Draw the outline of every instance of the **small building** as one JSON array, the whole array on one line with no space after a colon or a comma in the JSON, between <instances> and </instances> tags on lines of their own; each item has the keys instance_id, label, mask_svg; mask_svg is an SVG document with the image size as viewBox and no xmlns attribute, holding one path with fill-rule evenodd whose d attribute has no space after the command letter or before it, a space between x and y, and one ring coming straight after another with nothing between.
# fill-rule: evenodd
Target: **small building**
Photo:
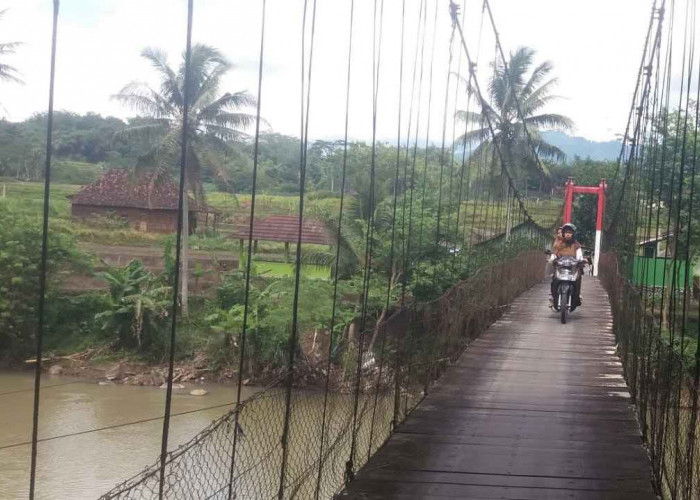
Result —
<instances>
[{"instance_id":1,"label":"small building","mask_svg":"<svg viewBox=\"0 0 700 500\"><path fill-rule=\"evenodd\" d=\"M666 258L670 256L667 255L668 249L668 241L673 238L673 233L663 234L659 233L656 237L649 238L638 243L639 250L638 255L648 258Z\"/></svg>"},{"instance_id":2,"label":"small building","mask_svg":"<svg viewBox=\"0 0 700 500\"><path fill-rule=\"evenodd\" d=\"M178 223L179 187L170 175L158 171L136 174L129 170L114 168L106 172L95 182L82 188L79 192L70 196L72 218L85 219L100 217L120 218L127 222L129 226L144 232L168 233L176 232ZM199 223L208 226L216 227L219 214L217 210L189 198L189 217L190 233L194 232Z\"/></svg>"},{"instance_id":3,"label":"small building","mask_svg":"<svg viewBox=\"0 0 700 500\"><path fill-rule=\"evenodd\" d=\"M266 241L283 242L285 246L285 254L289 260L289 245L297 242L299 235L299 223L297 215L271 215L263 218L254 220L252 240L254 241L254 252L257 252L257 241ZM329 246L333 243L324 224L320 220L304 218L302 226L301 243ZM241 251L244 246L244 242L250 238L250 218L237 220L234 230L230 237L240 241Z\"/></svg>"}]
</instances>

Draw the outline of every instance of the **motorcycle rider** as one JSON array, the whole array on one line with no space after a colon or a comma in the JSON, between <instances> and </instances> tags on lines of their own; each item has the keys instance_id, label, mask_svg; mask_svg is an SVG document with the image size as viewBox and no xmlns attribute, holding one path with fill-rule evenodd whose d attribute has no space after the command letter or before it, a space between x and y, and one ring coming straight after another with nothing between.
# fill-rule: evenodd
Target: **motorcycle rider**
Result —
<instances>
[{"instance_id":1,"label":"motorcycle rider","mask_svg":"<svg viewBox=\"0 0 700 500\"><path fill-rule=\"evenodd\" d=\"M552 253L550 257L550 262L554 262L558 257L570 256L575 258L579 263L583 264L583 255L581 246L575 238L576 226L571 223L567 223L562 226L562 239L552 249ZM574 293L572 299L572 311L577 307L581 305L581 272L574 286ZM550 306L554 305L554 298L557 292L559 283L555 273L552 277L550 292Z\"/></svg>"}]
</instances>

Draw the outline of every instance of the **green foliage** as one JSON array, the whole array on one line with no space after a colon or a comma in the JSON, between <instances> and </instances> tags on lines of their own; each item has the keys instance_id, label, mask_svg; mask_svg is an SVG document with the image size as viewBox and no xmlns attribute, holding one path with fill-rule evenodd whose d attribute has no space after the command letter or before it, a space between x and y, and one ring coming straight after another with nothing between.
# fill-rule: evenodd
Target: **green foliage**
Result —
<instances>
[{"instance_id":1,"label":"green foliage","mask_svg":"<svg viewBox=\"0 0 700 500\"><path fill-rule=\"evenodd\" d=\"M91 347L103 345L105 340L98 321L96 321L95 316L107 309L110 305L109 295L103 292L92 292L78 295L62 294L53 294L47 305L46 323L47 327L46 344L46 350L60 355L71 354Z\"/></svg>"},{"instance_id":2,"label":"green foliage","mask_svg":"<svg viewBox=\"0 0 700 500\"><path fill-rule=\"evenodd\" d=\"M42 230L40 218L16 214L7 208L5 201L0 200L0 358L16 359L29 354L34 347L39 293L39 279L41 267L41 252ZM50 231L46 264L47 278L47 302L49 303L58 295L56 286L60 278L60 271L70 266L84 265L81 255L75 248L70 238Z\"/></svg>"},{"instance_id":3,"label":"green foliage","mask_svg":"<svg viewBox=\"0 0 700 500\"><path fill-rule=\"evenodd\" d=\"M76 161L61 160L53 163L52 168L52 182L67 184L89 184L97 180L102 175L103 171L102 165Z\"/></svg>"},{"instance_id":4,"label":"green foliage","mask_svg":"<svg viewBox=\"0 0 700 500\"><path fill-rule=\"evenodd\" d=\"M572 216L578 230L577 239L584 245L592 247L595 241L595 232L597 212L597 196L587 195L576 195ZM616 162L595 161L588 159L582 160L575 157L570 173L577 185L588 186L597 186L602 179L611 179L617 166ZM610 190L606 202L608 212L614 209L617 199Z\"/></svg>"},{"instance_id":5,"label":"green foliage","mask_svg":"<svg viewBox=\"0 0 700 500\"><path fill-rule=\"evenodd\" d=\"M13 66L3 61L4 62L0 62L0 81L5 82L22 83L19 71ZM22 43L18 42L2 42L0 45L0 55L5 56L14 54L17 48ZM0 13L0 18L2 18L7 11L3 9Z\"/></svg>"},{"instance_id":6,"label":"green foliage","mask_svg":"<svg viewBox=\"0 0 700 500\"><path fill-rule=\"evenodd\" d=\"M119 345L123 347L135 347L140 351L164 352L164 340L161 335L166 324L169 313L171 287L163 286L153 275L148 272L140 261L132 260L122 268L114 267L100 274L109 283L109 309L95 315L95 319L109 337L117 339Z\"/></svg>"},{"instance_id":7,"label":"green foliage","mask_svg":"<svg viewBox=\"0 0 700 500\"><path fill-rule=\"evenodd\" d=\"M133 165L144 150L143 145L137 141L124 141L114 138L115 134L125 128L128 124L117 118L105 117L92 113L82 115L62 111L54 113L54 130L53 134L54 158L53 181L83 184L93 181L103 168L99 164L110 166L120 166ZM45 159L46 114L37 114L22 122L16 123L0 120L0 175L25 180L37 180L42 178Z\"/></svg>"}]
</instances>

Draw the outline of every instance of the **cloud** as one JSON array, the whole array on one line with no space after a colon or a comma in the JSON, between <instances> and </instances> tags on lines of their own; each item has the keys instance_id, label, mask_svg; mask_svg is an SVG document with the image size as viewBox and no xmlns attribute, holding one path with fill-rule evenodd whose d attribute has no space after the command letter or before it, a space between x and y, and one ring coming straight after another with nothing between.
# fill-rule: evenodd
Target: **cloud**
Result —
<instances>
[{"instance_id":1,"label":"cloud","mask_svg":"<svg viewBox=\"0 0 700 500\"><path fill-rule=\"evenodd\" d=\"M649 14L647 2L632 0L574 2L557 0L492 0L492 6L506 51L525 44L536 49L538 59L552 61L559 80L558 93L565 97L550 108L574 118L579 135L603 141L624 130ZM144 46L157 46L167 51L176 63L185 45L186 0L76 0L62 3L57 64L56 107L82 113L92 111L126 118L130 113L109 97L134 78L155 84L153 71L138 55ZM277 132L299 134L301 79L301 29L303 0L268 0L262 104L262 114ZM343 137L350 0L318 0L312 80L310 134L314 137ZM46 110L51 22L50 2L43 0L5 0L10 10L2 21L4 39L26 42L11 62L21 70L26 86L0 85L0 99L13 121ZM245 0L196 0L193 40L219 47L237 66L224 82L224 89L256 91L262 2ZM372 1L356 1L352 67L350 135L359 139L372 138ZM419 136L425 138L428 112L430 106L430 141L440 142L445 115L444 107L450 28L447 2L429 1L426 62L431 52L434 6L438 6L431 97L429 101L429 68L426 63L421 102L413 104L413 121L420 107L422 127ZM401 20L401 1L385 0L378 102L378 138L395 141L398 123ZM489 60L493 58L494 39L486 20L482 24L480 1L467 0L465 31L473 58L479 58L478 74L484 80L489 74ZM404 136L410 105L412 67L418 41L418 1L406 1L402 116ZM449 117L454 107L454 97L449 97Z\"/></svg>"}]
</instances>

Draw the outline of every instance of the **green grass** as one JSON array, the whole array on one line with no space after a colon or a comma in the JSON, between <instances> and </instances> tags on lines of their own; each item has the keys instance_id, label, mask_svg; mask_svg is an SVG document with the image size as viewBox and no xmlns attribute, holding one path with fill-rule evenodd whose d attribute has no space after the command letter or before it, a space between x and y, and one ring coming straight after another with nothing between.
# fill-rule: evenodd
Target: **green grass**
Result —
<instances>
[{"instance_id":1,"label":"green grass","mask_svg":"<svg viewBox=\"0 0 700 500\"><path fill-rule=\"evenodd\" d=\"M259 276L276 276L278 277L289 276L294 276L294 265L290 263L270 262L255 260L255 265ZM302 265L302 273L308 277L322 279L330 279L330 268L325 266Z\"/></svg>"},{"instance_id":2,"label":"green grass","mask_svg":"<svg viewBox=\"0 0 700 500\"><path fill-rule=\"evenodd\" d=\"M237 217L247 217L250 212L251 195L245 194L234 195L230 193L218 192L208 192L207 197L207 203L223 212L224 218ZM256 217L262 217L273 214L294 215L298 214L298 196L288 195L279 195L259 194L256 198ZM339 198L328 198L316 199L308 198L306 204L307 214L312 214L318 210L337 212L339 208Z\"/></svg>"},{"instance_id":3,"label":"green grass","mask_svg":"<svg viewBox=\"0 0 700 500\"><path fill-rule=\"evenodd\" d=\"M494 201L488 202L481 200L463 202L461 207L459 227L466 225L467 229L471 228L479 230L491 229L495 227L501 227L506 217L506 204L502 201ZM560 220L562 212L562 200L533 200L526 200L525 204L528 212L537 224L546 228L552 227ZM521 219L518 208L514 213L516 221Z\"/></svg>"}]
</instances>

